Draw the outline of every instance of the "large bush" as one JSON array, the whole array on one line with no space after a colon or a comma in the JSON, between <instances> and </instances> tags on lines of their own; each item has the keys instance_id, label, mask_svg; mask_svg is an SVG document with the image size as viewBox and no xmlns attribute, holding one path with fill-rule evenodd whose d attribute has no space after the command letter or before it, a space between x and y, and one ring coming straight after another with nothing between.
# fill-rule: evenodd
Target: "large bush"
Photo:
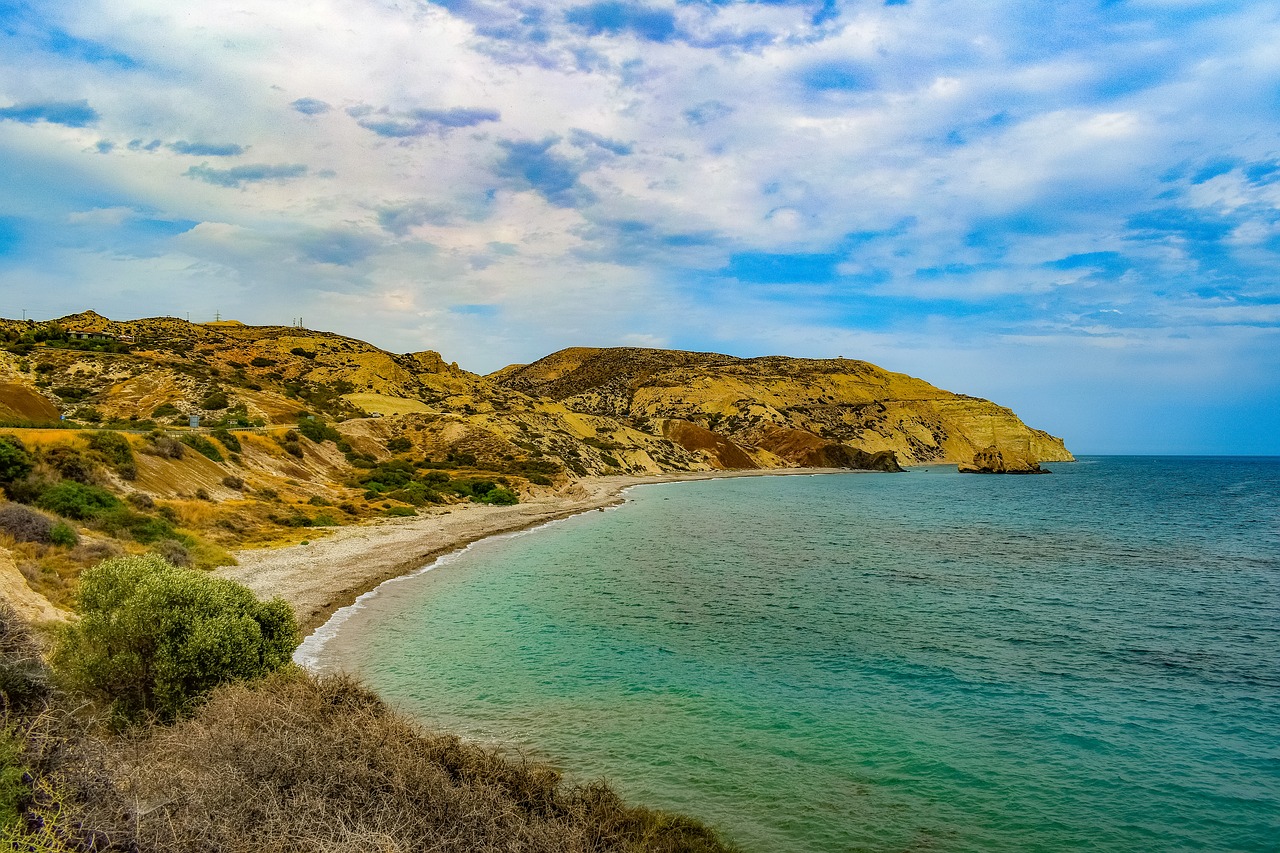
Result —
<instances>
[{"instance_id":1,"label":"large bush","mask_svg":"<svg viewBox=\"0 0 1280 853\"><path fill-rule=\"evenodd\" d=\"M114 495L100 487L72 481L62 481L45 488L36 500L37 506L62 516L78 520L89 520L119 506L120 502Z\"/></svg>"},{"instance_id":2,"label":"large bush","mask_svg":"<svg viewBox=\"0 0 1280 853\"><path fill-rule=\"evenodd\" d=\"M113 558L83 573L79 596L81 620L65 629L55 653L55 664L75 687L111 703L124 720L154 715L162 720L173 720L191 709L219 684L262 676L287 664L301 637L291 609L280 599L260 603L250 590L231 581L172 566L156 554Z\"/></svg>"},{"instance_id":3,"label":"large bush","mask_svg":"<svg viewBox=\"0 0 1280 853\"><path fill-rule=\"evenodd\" d=\"M6 486L24 477L31 472L34 466L34 462L22 441L15 436L0 434L0 486Z\"/></svg>"},{"instance_id":4,"label":"large bush","mask_svg":"<svg viewBox=\"0 0 1280 853\"><path fill-rule=\"evenodd\" d=\"M52 541L52 532L56 522L50 517L29 507L14 503L4 503L0 508L0 532L6 533L18 542L34 542L48 544Z\"/></svg>"}]
</instances>

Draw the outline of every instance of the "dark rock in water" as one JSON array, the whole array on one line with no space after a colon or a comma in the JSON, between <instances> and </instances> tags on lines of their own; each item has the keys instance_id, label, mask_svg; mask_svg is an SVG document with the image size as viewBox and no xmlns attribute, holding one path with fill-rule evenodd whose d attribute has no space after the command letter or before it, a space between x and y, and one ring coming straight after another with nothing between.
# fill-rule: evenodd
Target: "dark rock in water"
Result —
<instances>
[{"instance_id":1,"label":"dark rock in water","mask_svg":"<svg viewBox=\"0 0 1280 853\"><path fill-rule=\"evenodd\" d=\"M1030 459L1006 459L1000 450L993 445L975 453L973 463L960 463L957 470L961 473L994 474L1047 474L1052 472L1041 468L1038 462Z\"/></svg>"}]
</instances>

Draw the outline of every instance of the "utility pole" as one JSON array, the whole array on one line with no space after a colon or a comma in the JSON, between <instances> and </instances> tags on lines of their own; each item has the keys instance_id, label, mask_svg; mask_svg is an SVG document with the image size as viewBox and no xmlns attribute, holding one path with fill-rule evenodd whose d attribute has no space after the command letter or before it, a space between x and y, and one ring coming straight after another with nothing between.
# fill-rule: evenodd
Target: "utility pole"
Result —
<instances>
[{"instance_id":1,"label":"utility pole","mask_svg":"<svg viewBox=\"0 0 1280 853\"><path fill-rule=\"evenodd\" d=\"M215 322L220 322L220 312L215 312Z\"/></svg>"}]
</instances>

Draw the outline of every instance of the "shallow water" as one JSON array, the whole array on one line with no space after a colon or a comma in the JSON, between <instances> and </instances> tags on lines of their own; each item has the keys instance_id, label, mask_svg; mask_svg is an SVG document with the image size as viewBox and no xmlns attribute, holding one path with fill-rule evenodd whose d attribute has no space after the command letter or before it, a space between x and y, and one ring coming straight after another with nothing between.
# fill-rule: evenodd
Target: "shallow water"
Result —
<instances>
[{"instance_id":1,"label":"shallow water","mask_svg":"<svg viewBox=\"0 0 1280 853\"><path fill-rule=\"evenodd\" d=\"M751 851L866 851L1280 850L1280 459L1106 458L1054 465L1052 477L979 477L936 468L884 475L746 478L639 487L619 510L586 514L521 535L487 540L427 572L386 585L349 612L324 649L304 648L322 666L357 670L380 692L427 722L524 749L580 778L607 777L635 801L694 813Z\"/></svg>"}]
</instances>

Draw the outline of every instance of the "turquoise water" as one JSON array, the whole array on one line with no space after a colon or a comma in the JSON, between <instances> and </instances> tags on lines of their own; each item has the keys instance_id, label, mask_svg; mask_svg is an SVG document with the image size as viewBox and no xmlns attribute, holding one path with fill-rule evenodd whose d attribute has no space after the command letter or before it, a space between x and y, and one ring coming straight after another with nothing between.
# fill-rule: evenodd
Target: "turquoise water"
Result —
<instances>
[{"instance_id":1,"label":"turquoise water","mask_svg":"<svg viewBox=\"0 0 1280 853\"><path fill-rule=\"evenodd\" d=\"M734 479L640 487L620 509L589 513L522 535L486 541L418 576L392 583L362 602L319 655L322 664L359 671L376 689L429 723L520 748L581 778L608 777L633 800L699 815L749 851L1075 851L1280 850L1280 459L1098 458L1056 465L1047 477L966 477L938 467L896 474Z\"/></svg>"}]
</instances>

